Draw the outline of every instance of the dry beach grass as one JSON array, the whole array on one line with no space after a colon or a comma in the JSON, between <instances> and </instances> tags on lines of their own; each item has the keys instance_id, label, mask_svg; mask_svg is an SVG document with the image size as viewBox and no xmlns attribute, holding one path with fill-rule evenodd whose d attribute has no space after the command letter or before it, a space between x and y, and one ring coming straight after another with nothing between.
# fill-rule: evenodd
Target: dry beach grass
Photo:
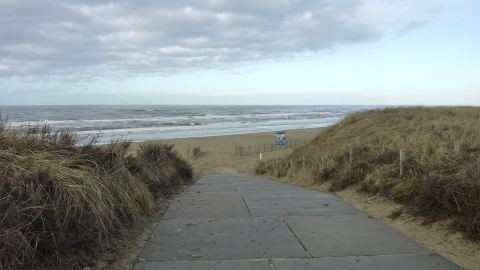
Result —
<instances>
[{"instance_id":1,"label":"dry beach grass","mask_svg":"<svg viewBox=\"0 0 480 270\"><path fill-rule=\"evenodd\" d=\"M76 268L87 265L104 251L114 249L112 243L127 234L142 218L151 214L154 209L155 197L163 197L173 194L183 185L192 180L192 168L175 153L170 145L142 145L134 156L129 153L130 142L118 141L102 146L95 145L94 141L78 146L74 135L64 131L54 132L47 127L32 127L25 131L9 130L2 121L0 130L0 269L18 269L47 266L51 267L56 266L61 269Z\"/></svg>"},{"instance_id":2,"label":"dry beach grass","mask_svg":"<svg viewBox=\"0 0 480 270\"><path fill-rule=\"evenodd\" d=\"M412 107L404 108L374 110L352 114L339 123L324 129L311 143L297 149L289 155L261 162L256 167L256 173L287 178L312 185L329 182L331 191L338 191L353 186L370 195L379 195L408 206L408 210L423 217L425 225L442 220L451 220L451 227L464 233L472 239L480 240L480 108L460 107L445 107L432 108Z\"/></svg>"},{"instance_id":3,"label":"dry beach grass","mask_svg":"<svg viewBox=\"0 0 480 270\"><path fill-rule=\"evenodd\" d=\"M403 208L401 203L393 202L388 196L374 195L362 191L358 193L358 186L353 185L348 188L334 193L342 199L360 209L369 215L384 222L413 239L423 244L467 269L476 270L480 262L480 246L479 242L468 240L460 233L450 230L452 219L426 224L422 218L414 213L403 211L401 216L391 219L391 213ZM133 150L143 144L175 144L174 149L184 155L189 148L200 147L203 155L190 161L198 176L215 174L217 175L252 174L260 156L256 155L238 157L234 156L235 147L240 146L272 143L274 138L274 132L261 133L177 139L152 141L141 143L134 143ZM296 178L286 177L280 179L267 175L271 178L313 188L319 188L323 191L330 192L329 183L312 185L311 179L307 177L300 177L299 173ZM287 138L302 138L307 141L311 141L321 134L323 129L310 129L287 131ZM264 154L264 160L282 158L292 153L296 149L288 149ZM306 147L312 146L308 143Z\"/></svg>"}]
</instances>

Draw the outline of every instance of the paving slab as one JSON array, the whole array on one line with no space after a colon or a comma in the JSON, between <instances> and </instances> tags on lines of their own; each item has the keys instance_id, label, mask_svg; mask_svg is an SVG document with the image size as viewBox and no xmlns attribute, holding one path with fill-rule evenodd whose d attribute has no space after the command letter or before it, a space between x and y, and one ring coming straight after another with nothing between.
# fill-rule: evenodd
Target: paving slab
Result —
<instances>
[{"instance_id":1,"label":"paving slab","mask_svg":"<svg viewBox=\"0 0 480 270\"><path fill-rule=\"evenodd\" d=\"M228 180L223 178L211 177L212 178L206 177L208 178L202 178L195 183L195 185L229 185L233 184Z\"/></svg>"},{"instance_id":2,"label":"paving slab","mask_svg":"<svg viewBox=\"0 0 480 270\"><path fill-rule=\"evenodd\" d=\"M242 194L232 189L233 190L228 190L228 188L224 188L223 190L209 191L211 190L203 189L200 190L196 189L186 189L185 192L184 190L180 196L192 195L203 194L207 194L211 196L222 195L229 195L233 196L238 195L242 195Z\"/></svg>"},{"instance_id":3,"label":"paving slab","mask_svg":"<svg viewBox=\"0 0 480 270\"><path fill-rule=\"evenodd\" d=\"M256 186L252 185L250 186L235 186L235 190L240 193L245 194L252 192L255 192L267 195L270 194L275 193L279 193L285 195L286 195L293 194L291 195L300 194L307 194L310 192L306 192L302 190L296 189L289 189L285 187L270 187ZM316 194L312 192L311 194Z\"/></svg>"},{"instance_id":4,"label":"paving slab","mask_svg":"<svg viewBox=\"0 0 480 270\"><path fill-rule=\"evenodd\" d=\"M248 194L244 196L246 204L253 216L307 216L334 215L341 215L351 214L362 215L362 212L347 204L332 195L311 195L307 194L289 195L278 194L273 196L269 195Z\"/></svg>"},{"instance_id":5,"label":"paving slab","mask_svg":"<svg viewBox=\"0 0 480 270\"><path fill-rule=\"evenodd\" d=\"M205 176L201 178L196 182L198 183L202 183L206 182L211 183L215 183L230 182L230 178L229 177L221 176Z\"/></svg>"},{"instance_id":6,"label":"paving slab","mask_svg":"<svg viewBox=\"0 0 480 270\"><path fill-rule=\"evenodd\" d=\"M320 258L306 259L272 259L276 270L413 270L461 270L462 268L436 254L427 254L425 255L383 255L379 256L341 257Z\"/></svg>"},{"instance_id":7,"label":"paving slab","mask_svg":"<svg viewBox=\"0 0 480 270\"><path fill-rule=\"evenodd\" d=\"M262 192L266 194L273 192L280 192L283 194L300 194L298 193L306 194L310 194L314 195L319 193L318 192L311 190L313 191L308 191L298 188L293 188L286 186L279 186L257 185L247 185L243 186L233 185L235 187L236 191L244 193L245 192Z\"/></svg>"},{"instance_id":8,"label":"paving slab","mask_svg":"<svg viewBox=\"0 0 480 270\"><path fill-rule=\"evenodd\" d=\"M325 196L325 194L323 193L315 192L307 193L301 190L295 190L279 189L275 190L257 189L251 188L253 189L245 190L237 190L237 193L240 194L247 196L251 195L264 196L302 196L306 195L311 196Z\"/></svg>"},{"instance_id":9,"label":"paving slab","mask_svg":"<svg viewBox=\"0 0 480 270\"><path fill-rule=\"evenodd\" d=\"M420 254L431 253L431 251L378 221L363 215L337 215L335 216L305 216L285 217L285 220L291 229L313 257L327 257L350 256L373 255L400 254Z\"/></svg>"},{"instance_id":10,"label":"paving slab","mask_svg":"<svg viewBox=\"0 0 480 270\"><path fill-rule=\"evenodd\" d=\"M308 255L284 222L279 217L263 217L259 218L232 218L210 219L175 219L163 220L154 232L153 237L144 249L140 257L150 262L175 261L222 260L249 259L279 257L307 257Z\"/></svg>"},{"instance_id":11,"label":"paving slab","mask_svg":"<svg viewBox=\"0 0 480 270\"><path fill-rule=\"evenodd\" d=\"M461 268L406 237L380 222L370 218L333 195L276 182L256 177L234 176L214 176L203 178L174 199L166 213L139 257L140 263L135 265L134 270L168 269L173 270L197 269L202 270L272 270L274 266L276 270L355 270L359 269L378 270L434 269L443 270L456 270Z\"/></svg>"},{"instance_id":12,"label":"paving slab","mask_svg":"<svg viewBox=\"0 0 480 270\"><path fill-rule=\"evenodd\" d=\"M269 261L265 259L261 260L249 260L227 261L206 261L184 262L186 261L178 262L160 262L140 263L134 266L134 270L199 270L272 270Z\"/></svg>"},{"instance_id":13,"label":"paving slab","mask_svg":"<svg viewBox=\"0 0 480 270\"><path fill-rule=\"evenodd\" d=\"M219 194L211 195L213 194L197 194L199 193L190 195L189 194L175 198L166 212L164 217L165 219L180 218L205 218L228 217L247 217L250 215L242 196Z\"/></svg>"},{"instance_id":14,"label":"paving slab","mask_svg":"<svg viewBox=\"0 0 480 270\"><path fill-rule=\"evenodd\" d=\"M237 187L251 187L255 186L259 187L278 188L282 188L297 189L301 190L302 188L297 186L293 186L288 184L275 182L266 180L262 181L257 180L247 181L234 181L230 180L229 182L233 185Z\"/></svg>"},{"instance_id":15,"label":"paving slab","mask_svg":"<svg viewBox=\"0 0 480 270\"><path fill-rule=\"evenodd\" d=\"M229 182L224 180L221 184L217 184L205 182L203 183L198 183L198 182L184 190L179 196L182 196L186 194L195 194L208 193L208 194L212 193L212 195L216 193L217 194L221 193L230 194L237 194L238 193L234 186L230 183Z\"/></svg>"},{"instance_id":16,"label":"paving slab","mask_svg":"<svg viewBox=\"0 0 480 270\"><path fill-rule=\"evenodd\" d=\"M211 185L208 184L204 185L192 185L194 186L188 188L187 191L190 192L201 192L199 193L206 192L218 192L216 193L225 192L237 192L237 191L233 185Z\"/></svg>"},{"instance_id":17,"label":"paving slab","mask_svg":"<svg viewBox=\"0 0 480 270\"><path fill-rule=\"evenodd\" d=\"M271 188L276 187L280 187L294 189L302 189L301 187L295 186L288 184L259 178L248 178L242 177L244 178L239 178L229 179L229 182L233 184L234 186L239 187L249 187L253 186L262 187L269 187Z\"/></svg>"},{"instance_id":18,"label":"paving slab","mask_svg":"<svg viewBox=\"0 0 480 270\"><path fill-rule=\"evenodd\" d=\"M187 189L187 191L195 191L216 192L236 192L235 188L234 187L231 182L225 179L217 177L209 177L205 178L202 178L198 181L192 186Z\"/></svg>"}]
</instances>

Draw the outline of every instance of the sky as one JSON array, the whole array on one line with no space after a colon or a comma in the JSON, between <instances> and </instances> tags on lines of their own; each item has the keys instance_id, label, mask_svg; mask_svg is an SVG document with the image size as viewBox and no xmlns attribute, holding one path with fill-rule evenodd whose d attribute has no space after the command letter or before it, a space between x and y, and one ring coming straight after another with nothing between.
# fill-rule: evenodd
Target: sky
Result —
<instances>
[{"instance_id":1,"label":"sky","mask_svg":"<svg viewBox=\"0 0 480 270\"><path fill-rule=\"evenodd\" d=\"M0 0L0 105L162 104L169 105L265 104L354 105L480 105L480 1L472 0L268 0L183 0L169 1L147 0Z\"/></svg>"}]
</instances>

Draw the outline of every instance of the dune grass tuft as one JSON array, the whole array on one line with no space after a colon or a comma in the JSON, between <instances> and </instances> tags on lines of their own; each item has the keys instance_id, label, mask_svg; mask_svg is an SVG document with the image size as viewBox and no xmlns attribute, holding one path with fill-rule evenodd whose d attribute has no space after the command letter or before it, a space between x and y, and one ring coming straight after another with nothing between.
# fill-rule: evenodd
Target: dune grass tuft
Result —
<instances>
[{"instance_id":1,"label":"dune grass tuft","mask_svg":"<svg viewBox=\"0 0 480 270\"><path fill-rule=\"evenodd\" d=\"M480 241L480 108L468 107L439 107L435 108L409 107L374 110L352 114L337 124L326 128L310 143L297 149L291 154L283 158L264 161L257 164L256 169L257 174L269 174L275 177L285 177L308 184L318 184L329 181L332 192L351 186L356 186L362 192L381 195L406 205L416 212L432 222L449 218L453 220L453 227Z\"/></svg>"},{"instance_id":2,"label":"dune grass tuft","mask_svg":"<svg viewBox=\"0 0 480 270\"><path fill-rule=\"evenodd\" d=\"M180 158L169 145L143 145L136 154L132 155L128 151L130 143L126 141L116 141L106 145L95 145L93 140L89 143L78 145L75 135L65 131L54 132L48 127L32 127L25 131L9 130L4 121L0 121L0 269L19 269L45 265L61 265L72 268L79 267L88 262L100 252L112 247L113 240L120 238L144 217L150 215L154 209L156 197L172 195L183 185L192 181L192 170L189 164Z\"/></svg>"}]
</instances>

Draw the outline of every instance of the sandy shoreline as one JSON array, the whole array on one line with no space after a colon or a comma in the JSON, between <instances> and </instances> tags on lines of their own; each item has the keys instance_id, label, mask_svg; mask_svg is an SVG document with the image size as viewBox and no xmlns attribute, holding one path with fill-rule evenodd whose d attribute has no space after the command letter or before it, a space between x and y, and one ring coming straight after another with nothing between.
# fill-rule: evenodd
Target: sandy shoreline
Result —
<instances>
[{"instance_id":1,"label":"sandy shoreline","mask_svg":"<svg viewBox=\"0 0 480 270\"><path fill-rule=\"evenodd\" d=\"M174 144L174 149L191 162L194 168L196 175L224 175L247 174L252 174L255 163L259 158L259 155L235 156L235 147L254 147L260 145L268 145L273 143L274 139L274 132L260 132L260 133L199 137L158 140L139 142L134 142L131 149L136 150L140 144L154 144L161 143ZM311 129L303 129L286 131L287 139L292 140L303 140L307 142L315 138L322 128L313 128ZM262 158L269 158L289 152L292 149L286 149L262 154ZM201 152L200 156L196 158L192 158L187 152L198 146Z\"/></svg>"}]
</instances>

